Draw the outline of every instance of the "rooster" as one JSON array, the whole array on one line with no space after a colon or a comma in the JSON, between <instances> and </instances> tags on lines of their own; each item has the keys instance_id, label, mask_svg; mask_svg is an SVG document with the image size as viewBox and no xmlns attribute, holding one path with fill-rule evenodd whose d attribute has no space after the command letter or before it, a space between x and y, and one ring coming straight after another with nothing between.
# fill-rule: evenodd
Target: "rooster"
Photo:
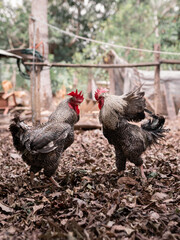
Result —
<instances>
[{"instance_id":1,"label":"rooster","mask_svg":"<svg viewBox=\"0 0 180 240\"><path fill-rule=\"evenodd\" d=\"M99 118L100 122L102 123L104 136L108 139L108 142L114 146L116 157L116 165L118 172L122 175L125 169L127 159L134 164L140 168L140 172L143 180L147 180L143 169L143 161L141 155L147 148L149 146L157 142L158 139L164 137L164 134L167 130L163 128L165 120L163 116L154 115L150 111L146 109L145 103L144 92L141 92L139 88L135 90L123 95L119 96L113 95L109 95L107 89L98 89L95 93L95 99L97 100L99 109L100 109ZM148 112L152 118L141 124L141 127L131 123L128 121L134 121L138 122L145 118L145 112Z\"/></svg>"},{"instance_id":2,"label":"rooster","mask_svg":"<svg viewBox=\"0 0 180 240\"><path fill-rule=\"evenodd\" d=\"M54 184L58 187L60 187L53 177L53 175L58 167L62 152L67 149L74 141L74 125L79 119L79 106L82 102L84 98L82 92L78 93L77 89L76 91L68 94L70 97L64 100L60 103L55 111L50 116L48 120L45 124L39 126L33 127L28 126L27 124L20 120L19 116L15 116L11 123L9 128L13 138L13 143L17 151L18 151L22 154L22 158L30 167L30 177L31 183L33 183L34 175L42 169L44 169L44 173L50 180Z\"/></svg>"}]
</instances>

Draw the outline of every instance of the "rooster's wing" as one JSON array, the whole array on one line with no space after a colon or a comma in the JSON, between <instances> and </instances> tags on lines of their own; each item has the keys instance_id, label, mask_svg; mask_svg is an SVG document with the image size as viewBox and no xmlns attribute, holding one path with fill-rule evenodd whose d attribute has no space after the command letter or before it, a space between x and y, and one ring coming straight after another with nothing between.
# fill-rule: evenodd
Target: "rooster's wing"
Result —
<instances>
[{"instance_id":1,"label":"rooster's wing","mask_svg":"<svg viewBox=\"0 0 180 240\"><path fill-rule=\"evenodd\" d=\"M127 103L125 107L124 108L124 117L129 121L136 121L136 122L140 121L145 118L145 114L144 111L146 106L145 101L144 94L145 94L144 92L140 92L140 88L137 89L121 96Z\"/></svg>"},{"instance_id":2,"label":"rooster's wing","mask_svg":"<svg viewBox=\"0 0 180 240\"><path fill-rule=\"evenodd\" d=\"M66 139L70 132L71 132L72 128L69 124L65 123L60 123L62 124L56 124L56 126L52 126L54 127L48 125L41 128L35 129L33 132L29 131L26 136L26 139L24 143L28 151L29 151L33 154L40 153L47 153L52 151L56 149L59 145L59 143L62 143L62 146L65 139Z\"/></svg>"}]
</instances>

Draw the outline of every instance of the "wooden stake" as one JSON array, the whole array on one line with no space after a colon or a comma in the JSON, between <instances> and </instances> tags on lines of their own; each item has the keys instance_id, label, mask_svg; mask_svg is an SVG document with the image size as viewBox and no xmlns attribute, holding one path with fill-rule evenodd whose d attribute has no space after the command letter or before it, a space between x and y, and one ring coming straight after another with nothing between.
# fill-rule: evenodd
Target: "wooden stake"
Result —
<instances>
[{"instance_id":1,"label":"wooden stake","mask_svg":"<svg viewBox=\"0 0 180 240\"><path fill-rule=\"evenodd\" d=\"M36 65L34 53L33 51L33 59L30 76L31 82L31 105L32 117L32 121L33 125L37 125L40 121L40 92L39 94L40 86L40 75L41 67ZM38 27L36 30L35 21L31 19L29 23L29 45L31 49L32 45L34 49L35 47L36 42L40 42L39 41L39 31ZM35 51L35 50L36 49L32 50ZM33 24L33 28L32 26ZM36 40L37 38L37 41Z\"/></svg>"},{"instance_id":2,"label":"wooden stake","mask_svg":"<svg viewBox=\"0 0 180 240\"><path fill-rule=\"evenodd\" d=\"M30 76L31 82L31 102L32 118L32 122L34 126L36 122L36 75L35 70L36 66L34 65L33 65L35 60L33 58L33 63L32 64ZM31 19L29 23L29 46L31 49L32 45L35 49L36 28L36 25L34 20ZM34 49L33 51L33 56L34 58Z\"/></svg>"},{"instance_id":3,"label":"wooden stake","mask_svg":"<svg viewBox=\"0 0 180 240\"><path fill-rule=\"evenodd\" d=\"M36 104L36 116L35 121L36 125L40 123L40 112L41 108L40 97L40 79L41 67L39 66L37 66L36 71L37 69L36 80L36 90L35 88L36 94L35 98ZM37 35L36 40L37 38L37 43L41 42L40 41L40 35L39 28L37 28ZM39 50L38 48L37 50Z\"/></svg>"},{"instance_id":4,"label":"wooden stake","mask_svg":"<svg viewBox=\"0 0 180 240\"><path fill-rule=\"evenodd\" d=\"M41 70L40 67L37 67L36 71L35 84L35 98L34 96L35 108L33 122L36 126L37 125L40 123L40 90L39 92L40 88L40 74Z\"/></svg>"},{"instance_id":5,"label":"wooden stake","mask_svg":"<svg viewBox=\"0 0 180 240\"><path fill-rule=\"evenodd\" d=\"M157 114L161 114L162 112L162 100L161 96L160 81L160 64L159 64L155 67L154 84L154 99L155 113ZM155 61L158 62L159 62L160 58L160 54L159 53L155 53ZM160 51L160 46L159 44L155 44L154 46L154 50L156 51Z\"/></svg>"}]
</instances>

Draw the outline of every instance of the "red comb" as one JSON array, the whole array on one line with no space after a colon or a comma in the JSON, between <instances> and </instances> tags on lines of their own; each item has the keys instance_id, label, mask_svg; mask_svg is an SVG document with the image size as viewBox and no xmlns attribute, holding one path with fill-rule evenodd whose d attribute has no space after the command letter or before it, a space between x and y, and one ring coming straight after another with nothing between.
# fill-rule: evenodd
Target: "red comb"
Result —
<instances>
[{"instance_id":1,"label":"red comb","mask_svg":"<svg viewBox=\"0 0 180 240\"><path fill-rule=\"evenodd\" d=\"M67 94L68 95L69 95L75 98L81 102L85 99L84 98L82 92L82 90L79 94L76 88L76 90L74 93L73 91Z\"/></svg>"},{"instance_id":2,"label":"red comb","mask_svg":"<svg viewBox=\"0 0 180 240\"><path fill-rule=\"evenodd\" d=\"M95 93L95 99L98 100L99 96L103 93L108 92L108 89L104 88L100 88L102 89L97 89Z\"/></svg>"}]
</instances>

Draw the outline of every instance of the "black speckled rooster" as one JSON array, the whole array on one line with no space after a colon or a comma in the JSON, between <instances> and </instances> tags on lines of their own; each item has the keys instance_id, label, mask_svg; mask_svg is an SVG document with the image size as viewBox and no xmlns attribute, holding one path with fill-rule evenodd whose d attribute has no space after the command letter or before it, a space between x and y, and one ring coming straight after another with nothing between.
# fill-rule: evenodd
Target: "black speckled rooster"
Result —
<instances>
[{"instance_id":1,"label":"black speckled rooster","mask_svg":"<svg viewBox=\"0 0 180 240\"><path fill-rule=\"evenodd\" d=\"M50 116L48 122L42 125L35 127L31 127L26 124L17 116L13 119L11 124L9 128L13 138L13 142L16 149L22 154L22 158L30 167L30 174L31 182L33 182L34 174L38 172L42 169L44 169L44 173L51 181L51 182L57 186L59 186L57 182L54 180L53 175L58 167L62 152L67 149L74 141L74 125L79 119L79 110L78 105L84 100L82 92L78 93L77 89L76 92L72 92L67 95L71 96L60 103L55 111Z\"/></svg>"},{"instance_id":2,"label":"black speckled rooster","mask_svg":"<svg viewBox=\"0 0 180 240\"><path fill-rule=\"evenodd\" d=\"M115 149L116 157L116 164L118 171L122 174L125 169L127 160L133 163L140 168L141 175L144 180L146 179L143 168L143 163L141 155L150 145L157 142L157 139L164 137L164 134L167 130L163 128L165 120L163 116L154 115L150 111L145 108L144 92L140 92L140 88L136 89L136 90L120 96L112 95L108 94L108 89L97 89L95 95L95 99L97 100L100 111L99 115L99 119L103 126L103 132L104 136L108 139L109 143L113 145ZM138 122L145 118L145 111L151 115L152 119L147 120L145 123L141 124L141 127L131 123L128 121L134 121Z\"/></svg>"}]
</instances>

